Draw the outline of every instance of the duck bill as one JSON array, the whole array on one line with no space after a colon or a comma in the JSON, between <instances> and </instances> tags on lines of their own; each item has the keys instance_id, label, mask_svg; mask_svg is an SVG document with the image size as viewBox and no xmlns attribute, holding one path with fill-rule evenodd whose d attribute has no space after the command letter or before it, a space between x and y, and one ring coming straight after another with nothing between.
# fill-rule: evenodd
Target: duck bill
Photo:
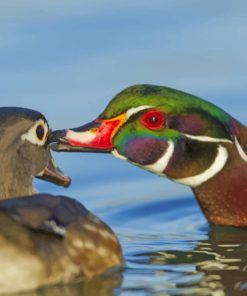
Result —
<instances>
[{"instance_id":1,"label":"duck bill","mask_svg":"<svg viewBox=\"0 0 247 296\"><path fill-rule=\"evenodd\" d=\"M51 138L52 143L51 148L56 151L94 152L98 152L107 153L111 152L114 148L113 142L113 138L116 133L121 125L126 121L126 113L112 119L105 119L107 120L98 119L83 126L76 128L64 130L56 131L52 133Z\"/></svg>"},{"instance_id":2,"label":"duck bill","mask_svg":"<svg viewBox=\"0 0 247 296\"><path fill-rule=\"evenodd\" d=\"M59 167L56 166L55 162L50 153L49 152L49 156L47 165L43 171L34 177L41 179L45 181L51 182L57 185L65 187L69 187L71 183L71 181L70 177L66 176Z\"/></svg>"}]
</instances>

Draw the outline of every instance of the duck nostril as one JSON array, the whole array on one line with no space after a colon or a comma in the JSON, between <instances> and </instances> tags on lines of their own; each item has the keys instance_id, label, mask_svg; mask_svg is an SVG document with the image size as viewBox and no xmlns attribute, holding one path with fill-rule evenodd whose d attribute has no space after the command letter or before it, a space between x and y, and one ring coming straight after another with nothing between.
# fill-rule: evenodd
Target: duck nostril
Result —
<instances>
[{"instance_id":1,"label":"duck nostril","mask_svg":"<svg viewBox=\"0 0 247 296\"><path fill-rule=\"evenodd\" d=\"M99 129L97 128L91 128L89 131L92 133L97 133Z\"/></svg>"}]
</instances>

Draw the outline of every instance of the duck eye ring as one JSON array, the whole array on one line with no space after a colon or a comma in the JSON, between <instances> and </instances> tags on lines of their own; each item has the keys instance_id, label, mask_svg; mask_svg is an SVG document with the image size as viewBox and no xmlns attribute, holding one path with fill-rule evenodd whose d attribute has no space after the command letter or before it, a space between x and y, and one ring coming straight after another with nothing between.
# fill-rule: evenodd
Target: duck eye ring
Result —
<instances>
[{"instance_id":1,"label":"duck eye ring","mask_svg":"<svg viewBox=\"0 0 247 296\"><path fill-rule=\"evenodd\" d=\"M44 126L40 124L36 127L36 135L37 137L41 142L44 138L45 132Z\"/></svg>"},{"instance_id":2,"label":"duck eye ring","mask_svg":"<svg viewBox=\"0 0 247 296\"><path fill-rule=\"evenodd\" d=\"M154 130L158 130L164 127L165 123L165 115L161 112L155 110L151 110L143 115L141 119L142 124L149 129Z\"/></svg>"}]
</instances>

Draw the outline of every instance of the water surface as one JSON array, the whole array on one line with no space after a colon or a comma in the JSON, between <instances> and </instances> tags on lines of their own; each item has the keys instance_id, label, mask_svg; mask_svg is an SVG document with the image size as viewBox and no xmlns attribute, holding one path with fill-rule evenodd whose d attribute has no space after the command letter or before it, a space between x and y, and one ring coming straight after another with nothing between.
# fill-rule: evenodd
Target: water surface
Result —
<instances>
[{"instance_id":1,"label":"water surface","mask_svg":"<svg viewBox=\"0 0 247 296\"><path fill-rule=\"evenodd\" d=\"M54 287L40 291L41 295L59 295L119 295L123 296L132 295L214 295L218 296L229 295L247 295L247 231L231 227L210 226L205 219L195 199L189 189L184 196L183 193L186 188L175 184L166 182L161 178L149 178L144 174L141 178L125 177L120 178L115 176L107 180L103 179L93 186L89 181L86 186L79 173L75 179L74 191L69 195L76 196L92 211L98 215L112 227L120 239L125 259L125 266L122 271L114 272L85 283L61 287ZM162 192L160 185L164 182L165 185ZM96 173L95 178L100 178Z\"/></svg>"}]
</instances>

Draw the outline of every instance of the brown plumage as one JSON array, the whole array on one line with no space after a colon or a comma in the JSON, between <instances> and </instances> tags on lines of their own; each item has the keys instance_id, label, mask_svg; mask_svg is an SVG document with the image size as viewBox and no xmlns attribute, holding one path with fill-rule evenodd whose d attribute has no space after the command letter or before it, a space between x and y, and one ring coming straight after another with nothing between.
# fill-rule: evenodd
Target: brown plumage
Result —
<instances>
[{"instance_id":1,"label":"brown plumage","mask_svg":"<svg viewBox=\"0 0 247 296\"><path fill-rule=\"evenodd\" d=\"M113 232L105 223L88 211L85 207L75 200L62 196L56 196L41 194L25 198L11 199L0 202L0 266L1 270L0 279L0 293L6 293L24 291L44 286L51 284L72 282L81 278L91 278L102 273L108 269L122 264L121 248L117 239Z\"/></svg>"},{"instance_id":2,"label":"brown plumage","mask_svg":"<svg viewBox=\"0 0 247 296\"><path fill-rule=\"evenodd\" d=\"M39 194L33 195L35 189L32 185L33 177L43 178L61 185L68 186L70 181L63 173L56 168L51 157L48 144L50 131L43 115L33 110L8 107L10 108L0 108L0 132L1 136L0 145L1 164L0 173L0 198L5 200L0 201L0 293L10 293L26 291L46 286L51 284L68 283L83 279L88 279L98 275L112 268L122 265L123 261L120 244L112 230L103 222L77 201L68 197L45 194ZM44 136L42 129L36 125L44 124Z\"/></svg>"}]
</instances>

